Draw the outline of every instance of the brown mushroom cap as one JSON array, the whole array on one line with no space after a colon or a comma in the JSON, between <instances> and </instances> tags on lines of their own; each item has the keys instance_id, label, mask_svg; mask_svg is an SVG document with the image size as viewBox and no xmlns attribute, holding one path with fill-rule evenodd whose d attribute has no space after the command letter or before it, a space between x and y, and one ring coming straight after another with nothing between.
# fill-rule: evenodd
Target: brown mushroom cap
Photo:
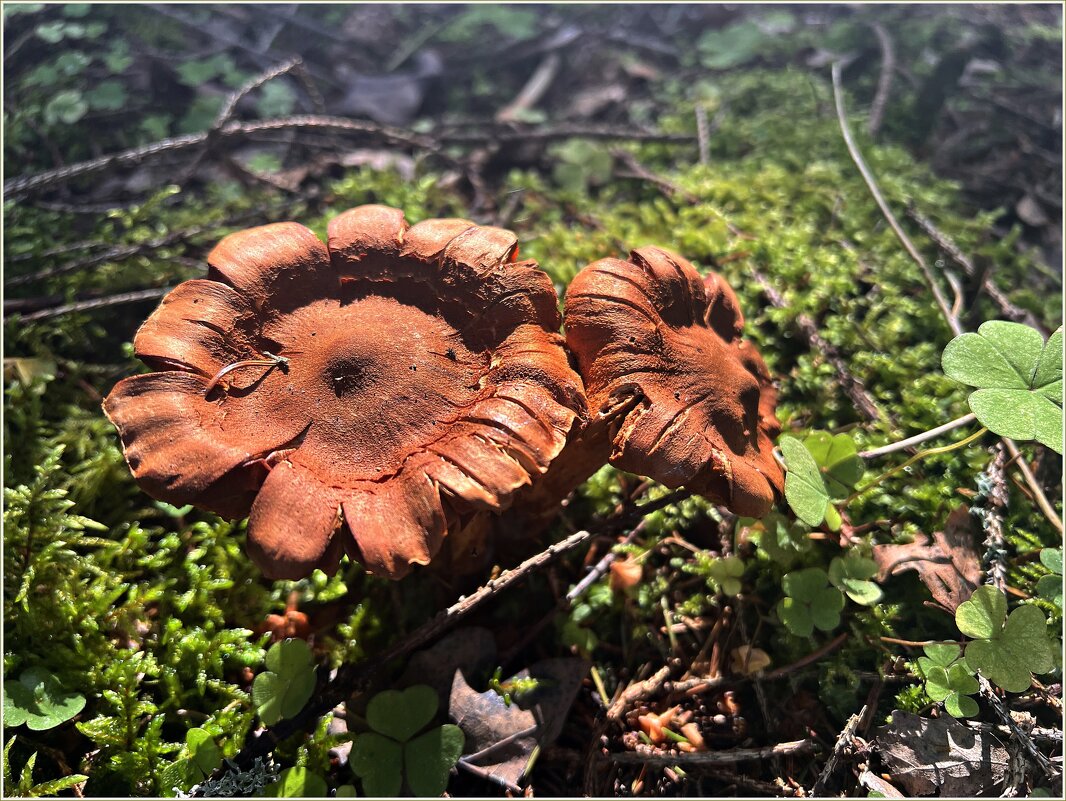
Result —
<instances>
[{"instance_id":1,"label":"brown mushroom cap","mask_svg":"<svg viewBox=\"0 0 1066 801\"><path fill-rule=\"evenodd\" d=\"M104 402L104 410L118 429L133 476L151 496L176 504L190 503L234 518L249 514L248 551L267 576L297 579L316 567L334 570L345 548L370 571L397 579L435 555L450 527L473 512L504 509L516 490L547 469L585 408L580 380L567 364L554 286L534 262L511 262L517 245L512 233L455 219L428 220L409 228L399 209L363 205L331 220L328 247L303 226L287 222L238 232L223 239L208 257L209 279L188 281L173 290L137 333L134 351L158 372L122 379ZM230 370L211 388L220 371L244 360L266 361ZM271 354L288 360L271 365Z\"/></svg>"},{"instance_id":2,"label":"brown mushroom cap","mask_svg":"<svg viewBox=\"0 0 1066 801\"><path fill-rule=\"evenodd\" d=\"M721 277L711 273L705 280L687 260L660 248L646 247L631 252L630 260L604 259L589 265L574 278L566 295L565 310L567 344L575 354L586 388L593 427L605 423L610 427L612 447L609 463L621 469L650 477L672 488L684 486L727 506L736 513L758 517L768 512L783 483L783 474L772 453L772 441L780 427L774 413L776 397L769 372L755 348L741 337L744 320L733 292Z\"/></svg>"}]
</instances>

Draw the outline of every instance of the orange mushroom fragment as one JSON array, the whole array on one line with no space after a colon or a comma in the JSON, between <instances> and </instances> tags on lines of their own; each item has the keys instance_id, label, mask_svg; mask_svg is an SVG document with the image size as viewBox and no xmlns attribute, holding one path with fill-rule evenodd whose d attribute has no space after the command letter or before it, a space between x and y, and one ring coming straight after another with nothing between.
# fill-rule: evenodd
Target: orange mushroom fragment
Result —
<instances>
[{"instance_id":1,"label":"orange mushroom fragment","mask_svg":"<svg viewBox=\"0 0 1066 801\"><path fill-rule=\"evenodd\" d=\"M178 505L189 503L234 518L248 515L248 552L269 578L300 578L315 568L333 571L345 551L373 573L397 579L434 558L446 536L480 512L506 509L516 491L547 470L586 408L580 380L568 365L554 285L533 261L515 262L515 235L459 219L427 220L409 228L401 210L363 205L330 221L328 246L296 222L271 225L230 234L208 256L209 278L185 282L174 289L137 333L134 351L157 372L122 379L104 402L105 412L118 429L133 476L151 496Z\"/></svg>"},{"instance_id":2,"label":"orange mushroom fragment","mask_svg":"<svg viewBox=\"0 0 1066 801\"><path fill-rule=\"evenodd\" d=\"M607 258L586 266L571 283L565 299L566 342L576 357L589 400L590 426L581 436L585 444L574 460L594 464L604 454L615 467L651 478L673 489L683 486L741 514L756 517L766 515L783 486L783 474L772 453L772 441L781 428L774 414L776 395L769 372L755 348L741 337L744 320L734 293L721 277L712 273L704 279L686 259L654 246L633 250L628 261Z\"/></svg>"}]
</instances>

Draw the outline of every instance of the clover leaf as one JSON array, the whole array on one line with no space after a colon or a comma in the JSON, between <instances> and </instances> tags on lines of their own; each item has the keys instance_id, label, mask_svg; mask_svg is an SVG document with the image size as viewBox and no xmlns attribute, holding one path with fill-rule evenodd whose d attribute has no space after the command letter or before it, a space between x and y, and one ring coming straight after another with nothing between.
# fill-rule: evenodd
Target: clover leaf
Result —
<instances>
[{"instance_id":1,"label":"clover leaf","mask_svg":"<svg viewBox=\"0 0 1066 801\"><path fill-rule=\"evenodd\" d=\"M4 681L3 715L5 726L17 726L25 723L31 731L42 731L54 728L78 714L84 707L87 699L77 692L66 692L57 678L43 668L31 667L23 672L17 680Z\"/></svg>"},{"instance_id":2,"label":"clover leaf","mask_svg":"<svg viewBox=\"0 0 1066 801\"><path fill-rule=\"evenodd\" d=\"M266 671L256 676L252 688L252 700L263 724L273 725L283 718L293 717L299 712L311 697L315 684L315 676L311 651L304 640L289 639L272 645L266 656Z\"/></svg>"},{"instance_id":3,"label":"clover leaf","mask_svg":"<svg viewBox=\"0 0 1066 801\"><path fill-rule=\"evenodd\" d=\"M970 599L959 606L956 612L956 624L962 633L975 639L966 647L966 661L968 665L1002 688L1012 692L1022 692L1030 687L1033 673L1045 673L1054 667L1052 647L1047 635L1045 615L1034 605L1024 605L1017 608L1007 617L1007 601L1005 595L995 587L983 586L975 590Z\"/></svg>"},{"instance_id":4,"label":"clover leaf","mask_svg":"<svg viewBox=\"0 0 1066 801\"><path fill-rule=\"evenodd\" d=\"M945 374L959 382L978 388L967 398L970 408L980 423L996 434L1020 440L1035 440L1063 454L1063 398L1062 365L1063 331L1061 326L1045 342L1040 332L1023 324L1001 321L990 321L981 325L977 333L963 334L949 342L942 355L942 364Z\"/></svg>"},{"instance_id":5,"label":"clover leaf","mask_svg":"<svg viewBox=\"0 0 1066 801\"><path fill-rule=\"evenodd\" d=\"M1050 575L1043 576L1037 581L1036 591L1039 596L1053 603L1061 609L1063 604L1063 553L1062 548L1046 548L1040 552L1040 562L1050 571Z\"/></svg>"},{"instance_id":6,"label":"clover leaf","mask_svg":"<svg viewBox=\"0 0 1066 801\"><path fill-rule=\"evenodd\" d=\"M416 796L440 796L447 787L450 772L462 753L465 740L462 730L453 724L438 726L418 735L432 720L438 709L439 702L436 692L426 685L416 685L401 691L387 690L377 694L368 704L366 718L372 731L359 735L354 742L350 755L350 763L354 774L361 779L364 793L369 796L397 796L406 781L407 786Z\"/></svg>"},{"instance_id":7,"label":"clover leaf","mask_svg":"<svg viewBox=\"0 0 1066 801\"><path fill-rule=\"evenodd\" d=\"M758 546L775 562L786 568L791 567L800 555L810 549L809 531L802 523L791 521L779 512L774 511L757 521L742 521L742 525L746 523L758 532Z\"/></svg>"},{"instance_id":8,"label":"clover leaf","mask_svg":"<svg viewBox=\"0 0 1066 801\"><path fill-rule=\"evenodd\" d=\"M708 580L711 585L720 590L724 595L734 596L740 593L742 586L740 578L745 572L745 564L741 558L734 556L726 556L728 557L712 559L708 567Z\"/></svg>"},{"instance_id":9,"label":"clover leaf","mask_svg":"<svg viewBox=\"0 0 1066 801\"><path fill-rule=\"evenodd\" d=\"M955 643L931 643L924 647L926 656L920 657L917 661L922 674L926 679L926 693L933 701L943 701L948 713L957 718L973 717L979 711L976 701L969 696L979 691L979 684L974 676L974 672L961 656L961 647Z\"/></svg>"},{"instance_id":10,"label":"clover leaf","mask_svg":"<svg viewBox=\"0 0 1066 801\"><path fill-rule=\"evenodd\" d=\"M278 781L263 788L262 793L263 797L290 798L317 798L328 797L329 789L325 779L304 767L292 767L284 770L280 773Z\"/></svg>"},{"instance_id":11,"label":"clover leaf","mask_svg":"<svg viewBox=\"0 0 1066 801\"><path fill-rule=\"evenodd\" d=\"M810 636L815 628L824 631L830 631L839 625L841 612L845 603L843 594L829 583L829 578L824 570L816 567L786 573L782 580L782 586L786 595L777 605L778 616L787 628L796 636Z\"/></svg>"},{"instance_id":12,"label":"clover leaf","mask_svg":"<svg viewBox=\"0 0 1066 801\"><path fill-rule=\"evenodd\" d=\"M877 603L882 597L881 588L871 580L878 572L878 565L871 559L865 558L857 554L848 554L843 557L835 557L830 563L828 575L830 582L858 604L869 606Z\"/></svg>"},{"instance_id":13,"label":"clover leaf","mask_svg":"<svg viewBox=\"0 0 1066 801\"><path fill-rule=\"evenodd\" d=\"M209 732L201 728L191 728L186 734L185 746L182 750L180 758L162 768L159 774L159 785L164 794L170 795L177 791L184 791L208 777L214 769L218 767L222 760L222 753Z\"/></svg>"},{"instance_id":14,"label":"clover leaf","mask_svg":"<svg viewBox=\"0 0 1066 801\"><path fill-rule=\"evenodd\" d=\"M846 498L863 474L864 468L854 443L846 434L831 435L823 431L814 431L802 441L787 435L781 437L780 446L786 465L785 497L799 519L813 527L826 521L831 530L840 529L840 514L830 501Z\"/></svg>"}]
</instances>

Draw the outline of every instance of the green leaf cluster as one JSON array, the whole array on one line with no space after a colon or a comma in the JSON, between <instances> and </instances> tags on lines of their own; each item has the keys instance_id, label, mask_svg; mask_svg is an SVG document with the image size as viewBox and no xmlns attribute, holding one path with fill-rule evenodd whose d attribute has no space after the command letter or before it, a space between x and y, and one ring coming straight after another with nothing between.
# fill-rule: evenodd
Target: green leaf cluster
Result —
<instances>
[{"instance_id":1,"label":"green leaf cluster","mask_svg":"<svg viewBox=\"0 0 1066 801\"><path fill-rule=\"evenodd\" d=\"M1021 605L1007 616L1007 597L995 587L983 586L976 589L969 600L959 605L956 611L956 624L963 634L974 639L966 647L966 662L970 668L980 672L990 681L1010 692L1022 692L1030 687L1033 674L1045 673L1054 667L1052 647L1047 632L1045 615L1034 605Z\"/></svg>"},{"instance_id":2,"label":"green leaf cluster","mask_svg":"<svg viewBox=\"0 0 1066 801\"><path fill-rule=\"evenodd\" d=\"M453 724L444 724L419 734L436 716L439 702L435 690L425 685L416 685L401 691L387 690L374 696L367 706L366 719L371 730L357 736L349 756L353 772L361 781L365 795L391 797L399 795L405 783L415 796L440 796L447 787L450 772L462 753L465 740L462 730Z\"/></svg>"},{"instance_id":3,"label":"green leaf cluster","mask_svg":"<svg viewBox=\"0 0 1066 801\"><path fill-rule=\"evenodd\" d=\"M776 607L777 615L792 634L807 638L817 629L823 631L831 631L840 625L840 616L845 604L844 596L840 590L830 584L828 573L820 568L813 567L786 573L782 580L782 588L785 594Z\"/></svg>"},{"instance_id":4,"label":"green leaf cluster","mask_svg":"<svg viewBox=\"0 0 1066 801\"><path fill-rule=\"evenodd\" d=\"M787 469L785 480L785 496L791 508L802 521L813 527L825 521L830 530L838 530L842 520L832 501L846 498L863 475L864 469L854 441L846 434L831 435L823 431L813 431L802 441L784 434L779 441Z\"/></svg>"},{"instance_id":5,"label":"green leaf cluster","mask_svg":"<svg viewBox=\"0 0 1066 801\"><path fill-rule=\"evenodd\" d=\"M974 672L961 655L961 647L955 643L933 643L923 647L925 655L916 661L925 679L926 694L934 701L942 701L948 713L957 718L974 717L979 711L976 701L970 696L979 690L979 684L974 676Z\"/></svg>"},{"instance_id":6,"label":"green leaf cluster","mask_svg":"<svg viewBox=\"0 0 1066 801\"><path fill-rule=\"evenodd\" d=\"M1037 582L1036 591L1039 596L1054 604L1061 610L1063 603L1063 548L1045 548L1040 553L1040 560L1043 566L1049 571L1049 575L1041 576Z\"/></svg>"},{"instance_id":7,"label":"green leaf cluster","mask_svg":"<svg viewBox=\"0 0 1066 801\"><path fill-rule=\"evenodd\" d=\"M65 691L57 678L42 668L35 667L24 670L17 680L4 681L3 715L5 726L21 726L24 722L31 731L41 731L53 728L77 715L85 707L86 699L79 693Z\"/></svg>"},{"instance_id":8,"label":"green leaf cluster","mask_svg":"<svg viewBox=\"0 0 1066 801\"><path fill-rule=\"evenodd\" d=\"M996 434L1018 440L1035 440L1063 454L1063 383L1062 379L1063 333L1061 325L1045 342L1040 332L1026 325L1003 321L989 321L980 326L977 333L965 333L952 340L944 349L942 360L945 375L977 389L968 396L968 404L980 423Z\"/></svg>"},{"instance_id":9,"label":"green leaf cluster","mask_svg":"<svg viewBox=\"0 0 1066 801\"><path fill-rule=\"evenodd\" d=\"M271 646L266 655L266 670L256 676L252 688L252 701L261 720L269 727L282 719L294 717L304 706L312 695L316 682L312 653L306 642L299 639L287 639Z\"/></svg>"}]
</instances>

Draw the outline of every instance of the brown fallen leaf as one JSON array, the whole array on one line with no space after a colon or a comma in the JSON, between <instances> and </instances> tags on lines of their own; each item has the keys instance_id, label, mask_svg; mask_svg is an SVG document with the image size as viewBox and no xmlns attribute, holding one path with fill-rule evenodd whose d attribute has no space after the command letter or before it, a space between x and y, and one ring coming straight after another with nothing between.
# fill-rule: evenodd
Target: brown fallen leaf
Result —
<instances>
[{"instance_id":1,"label":"brown fallen leaf","mask_svg":"<svg viewBox=\"0 0 1066 801\"><path fill-rule=\"evenodd\" d=\"M959 798L993 794L988 791L1005 779L1010 757L1000 741L990 734L977 733L950 717L930 719L897 710L892 713L891 723L877 729L874 745L893 782L909 796L936 795Z\"/></svg>"},{"instance_id":2,"label":"brown fallen leaf","mask_svg":"<svg viewBox=\"0 0 1066 801\"><path fill-rule=\"evenodd\" d=\"M927 535L919 533L913 543L894 545L876 545L873 549L873 557L879 568L878 580L910 570L917 571L922 582L929 590L935 602L952 614L959 605L967 600L981 581L980 562L976 551L973 519L965 505L961 505L949 515L944 531L934 532L931 544Z\"/></svg>"}]
</instances>

